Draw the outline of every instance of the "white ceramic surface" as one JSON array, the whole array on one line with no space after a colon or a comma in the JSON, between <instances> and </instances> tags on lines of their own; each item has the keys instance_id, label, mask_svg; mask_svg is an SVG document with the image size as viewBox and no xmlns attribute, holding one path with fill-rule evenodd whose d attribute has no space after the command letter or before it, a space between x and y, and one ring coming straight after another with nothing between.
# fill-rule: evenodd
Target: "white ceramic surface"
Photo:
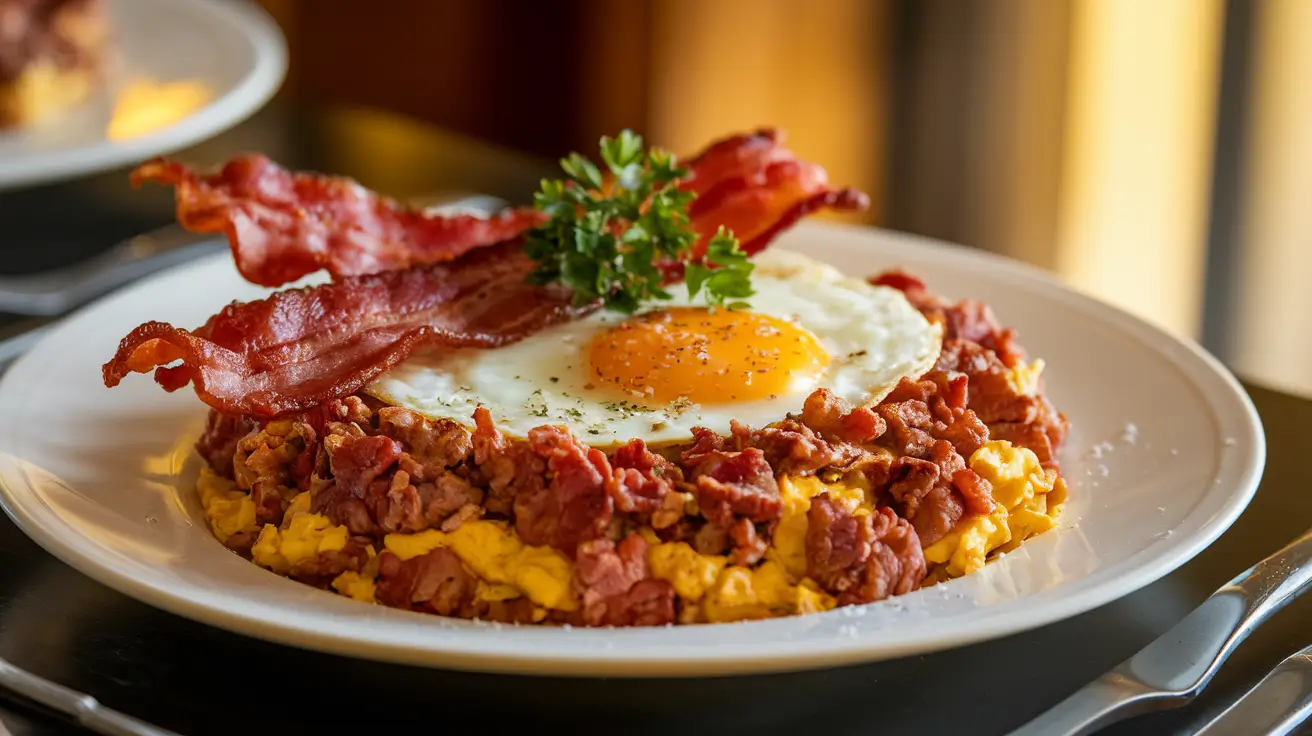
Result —
<instances>
[{"instance_id":1,"label":"white ceramic surface","mask_svg":"<svg viewBox=\"0 0 1312 736\"><path fill-rule=\"evenodd\" d=\"M286 44L280 30L268 15L250 0L105 0L114 25L115 57L104 88L47 124L0 133L0 190L68 179L131 164L186 147L233 127L261 107L280 86L287 68Z\"/></svg>"},{"instance_id":2,"label":"white ceramic surface","mask_svg":"<svg viewBox=\"0 0 1312 736\"><path fill-rule=\"evenodd\" d=\"M1023 345L1046 361L1050 398L1069 415L1073 431L1061 457L1072 495L1060 526L971 576L874 605L771 621L672 628L608 630L514 627L452 620L361 604L278 577L227 552L206 530L193 489L199 461L190 449L206 411L189 389L166 395L148 376L134 375L112 391L101 384L100 368L124 335L141 322L157 319L194 327L233 298L250 299L266 292L241 280L226 253L156 275L91 306L60 325L0 381L0 481L5 509L29 535L58 557L111 587L178 614L257 637L355 656L435 666L514 672L608 675L707 675L811 668L910 655L1009 634L1068 617L1136 590L1189 560L1228 527L1250 501L1264 461L1264 440L1257 414L1236 380L1201 349L1087 297L1072 292L1040 272L991 255L888 232L808 223L785 235L779 245L810 253L856 275L904 265L945 295L983 299L1020 332Z\"/></svg>"}]
</instances>

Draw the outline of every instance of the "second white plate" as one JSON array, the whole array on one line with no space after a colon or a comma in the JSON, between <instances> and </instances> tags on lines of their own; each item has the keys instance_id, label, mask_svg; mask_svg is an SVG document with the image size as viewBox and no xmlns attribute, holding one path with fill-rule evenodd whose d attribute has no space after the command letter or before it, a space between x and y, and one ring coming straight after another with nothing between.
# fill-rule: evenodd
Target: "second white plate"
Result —
<instances>
[{"instance_id":1,"label":"second white plate","mask_svg":"<svg viewBox=\"0 0 1312 736\"><path fill-rule=\"evenodd\" d=\"M180 149L223 132L260 108L280 86L287 69L286 43L279 29L266 13L249 0L106 0L113 26L116 59L104 89L47 124L0 133L0 190L63 180L131 164Z\"/></svg>"}]
</instances>

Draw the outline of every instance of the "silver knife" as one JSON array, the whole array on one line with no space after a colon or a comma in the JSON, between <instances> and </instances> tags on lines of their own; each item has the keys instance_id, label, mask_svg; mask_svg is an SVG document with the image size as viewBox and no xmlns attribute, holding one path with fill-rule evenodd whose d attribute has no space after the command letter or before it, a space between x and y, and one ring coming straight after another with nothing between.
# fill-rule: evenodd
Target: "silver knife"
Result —
<instances>
[{"instance_id":1,"label":"silver knife","mask_svg":"<svg viewBox=\"0 0 1312 736\"><path fill-rule=\"evenodd\" d=\"M1129 717L1142 713L1179 707L1191 701L1205 687L1228 656L1253 631L1277 611L1312 586L1312 529L1286 546L1242 573L1218 590L1181 621L1129 659L1015 731L1012 736L1082 736Z\"/></svg>"},{"instance_id":2,"label":"silver knife","mask_svg":"<svg viewBox=\"0 0 1312 736\"><path fill-rule=\"evenodd\" d=\"M1194 736L1239 736L1244 734L1261 733L1270 736L1287 736L1312 716L1312 645L1287 657L1241 698L1196 732Z\"/></svg>"}]
</instances>

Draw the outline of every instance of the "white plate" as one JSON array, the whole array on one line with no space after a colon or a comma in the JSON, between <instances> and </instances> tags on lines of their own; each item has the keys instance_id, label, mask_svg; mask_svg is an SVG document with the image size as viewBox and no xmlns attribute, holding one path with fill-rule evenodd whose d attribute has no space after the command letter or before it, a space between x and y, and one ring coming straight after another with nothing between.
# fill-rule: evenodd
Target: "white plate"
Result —
<instances>
[{"instance_id":1,"label":"white plate","mask_svg":"<svg viewBox=\"0 0 1312 736\"><path fill-rule=\"evenodd\" d=\"M434 666L527 673L614 675L704 675L812 668L910 655L1010 634L1071 616L1145 586L1193 557L1231 524L1251 499L1264 461L1264 439L1257 414L1235 379L1199 348L1063 286L1036 270L993 256L888 232L808 223L788 233L779 245L813 254L851 273L871 273L896 264L911 268L946 296L986 299L1019 334L1031 354L1045 358L1050 396L1068 415L1073 429L1062 459L1072 496L1061 525L971 576L878 604L771 621L656 629L598 630L495 626L365 605L276 576L228 552L208 533L192 488L200 462L190 450L206 411L190 389L167 395L147 376L135 375L112 391L101 384L100 369L124 334L149 319L195 327L233 298L248 299L266 292L241 280L226 254L163 272L84 310L57 327L0 382L0 481L6 510L26 533L59 558L101 582L163 609L252 636L354 656Z\"/></svg>"},{"instance_id":2,"label":"white plate","mask_svg":"<svg viewBox=\"0 0 1312 736\"><path fill-rule=\"evenodd\" d=\"M114 26L116 58L104 88L48 124L0 133L0 190L73 178L167 154L213 136L237 124L261 107L280 86L287 68L286 43L279 29L263 10L247 0L105 0Z\"/></svg>"}]
</instances>

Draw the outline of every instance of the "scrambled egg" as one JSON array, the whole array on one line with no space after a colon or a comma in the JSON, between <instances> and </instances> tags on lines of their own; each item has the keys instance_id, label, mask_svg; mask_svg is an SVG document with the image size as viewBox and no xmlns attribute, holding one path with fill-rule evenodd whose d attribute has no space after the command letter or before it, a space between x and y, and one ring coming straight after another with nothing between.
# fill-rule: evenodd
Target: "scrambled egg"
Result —
<instances>
[{"instance_id":1,"label":"scrambled egg","mask_svg":"<svg viewBox=\"0 0 1312 736\"><path fill-rule=\"evenodd\" d=\"M795 578L802 578L806 573L805 537L807 532L807 514L813 497L827 491L832 499L856 515L869 514L872 508L867 480L861 474L853 474L837 483L825 483L816 476L797 477L785 476L779 478L778 484L783 503L782 516L774 532L773 545L767 553L769 558L781 564L787 572Z\"/></svg>"},{"instance_id":2,"label":"scrambled egg","mask_svg":"<svg viewBox=\"0 0 1312 736\"><path fill-rule=\"evenodd\" d=\"M201 469L198 481L198 488L203 509L212 531L220 541L225 542L234 535L244 532L253 533L259 529L256 519L256 508L248 494L238 490L235 483L216 474L206 465Z\"/></svg>"},{"instance_id":3,"label":"scrambled egg","mask_svg":"<svg viewBox=\"0 0 1312 736\"><path fill-rule=\"evenodd\" d=\"M1045 366L1044 360L1036 359L1027 364L1023 362L1014 368L1008 369L1005 377L1010 387L1018 394L1028 396L1033 396L1037 394L1039 387L1039 380Z\"/></svg>"},{"instance_id":4,"label":"scrambled egg","mask_svg":"<svg viewBox=\"0 0 1312 736\"><path fill-rule=\"evenodd\" d=\"M670 542L653 545L648 551L648 562L651 574L654 578L669 581L682 600L693 603L700 601L709 589L714 586L728 562L727 557L720 555L702 555L685 542Z\"/></svg>"},{"instance_id":5,"label":"scrambled egg","mask_svg":"<svg viewBox=\"0 0 1312 736\"><path fill-rule=\"evenodd\" d=\"M837 603L811 580L805 577L804 561L801 575L793 575L778 560L768 559L755 569L729 564L726 556L701 554L685 542L656 542L648 550L648 563L652 577L670 582L685 605L681 619L686 623L707 622L727 622L830 610Z\"/></svg>"},{"instance_id":6,"label":"scrambled egg","mask_svg":"<svg viewBox=\"0 0 1312 736\"><path fill-rule=\"evenodd\" d=\"M579 604L572 591L573 563L559 551L551 548L525 545L507 524L497 521L475 520L465 522L453 532L448 533L433 529L413 534L388 534L384 540L385 548L404 560L425 554L439 547L446 547L456 554L471 572L487 584L480 589L486 600L503 600L522 595L543 608L566 611L576 610Z\"/></svg>"},{"instance_id":7,"label":"scrambled egg","mask_svg":"<svg viewBox=\"0 0 1312 736\"><path fill-rule=\"evenodd\" d=\"M340 593L355 600L370 603L376 602L375 596L376 580L379 565L379 561L374 548L370 545L367 549L369 556L369 560L360 572L346 571L339 574L331 583L332 587Z\"/></svg>"},{"instance_id":8,"label":"scrambled egg","mask_svg":"<svg viewBox=\"0 0 1312 736\"><path fill-rule=\"evenodd\" d=\"M1066 494L1064 483L1054 470L1045 470L1031 450L1003 441L989 441L969 457L969 467L990 482L996 507L992 513L963 518L950 533L923 551L929 565L943 565L940 576L949 578L971 573L983 567L990 554L1010 551L1026 539L1055 527Z\"/></svg>"},{"instance_id":9,"label":"scrambled egg","mask_svg":"<svg viewBox=\"0 0 1312 736\"><path fill-rule=\"evenodd\" d=\"M318 554L343 550L349 538L349 532L345 526L335 525L323 514L300 513L286 521L283 530L267 523L251 549L252 560L259 565L285 575L300 565L312 561Z\"/></svg>"},{"instance_id":10,"label":"scrambled egg","mask_svg":"<svg viewBox=\"0 0 1312 736\"><path fill-rule=\"evenodd\" d=\"M795 584L784 566L774 560L767 560L755 569L733 566L724 569L710 588L700 606L702 614L708 622L714 623L766 618L831 610L836 604L835 599L822 591L808 577Z\"/></svg>"}]
</instances>

